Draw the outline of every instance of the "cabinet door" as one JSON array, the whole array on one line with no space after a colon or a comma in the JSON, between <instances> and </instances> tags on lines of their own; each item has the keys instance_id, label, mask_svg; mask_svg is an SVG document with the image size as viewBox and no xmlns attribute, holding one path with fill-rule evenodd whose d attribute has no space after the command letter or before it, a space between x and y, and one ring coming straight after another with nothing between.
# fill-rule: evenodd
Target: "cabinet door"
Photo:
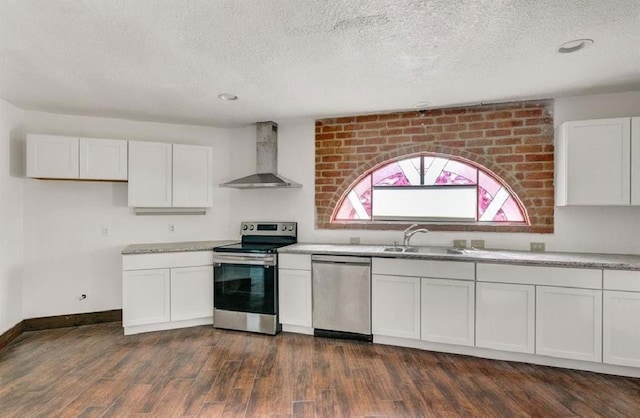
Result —
<instances>
[{"instance_id":1,"label":"cabinet door","mask_svg":"<svg viewBox=\"0 0 640 418\"><path fill-rule=\"evenodd\" d=\"M572 359L598 362L602 361L601 347L602 339L602 291L598 290L563 288L539 286L536 289L536 354Z\"/></svg>"},{"instance_id":2,"label":"cabinet door","mask_svg":"<svg viewBox=\"0 0 640 418\"><path fill-rule=\"evenodd\" d=\"M212 177L213 155L213 148L206 146L182 145L173 144L173 207L208 207L212 206L212 197L213 181Z\"/></svg>"},{"instance_id":3,"label":"cabinet door","mask_svg":"<svg viewBox=\"0 0 640 418\"><path fill-rule=\"evenodd\" d=\"M170 273L169 269L153 269L149 270L123 271L123 326L127 327L140 325L161 323L170 321Z\"/></svg>"},{"instance_id":4,"label":"cabinet door","mask_svg":"<svg viewBox=\"0 0 640 418\"><path fill-rule=\"evenodd\" d=\"M305 270L301 270L279 269L278 282L279 280L279 319L282 324L312 327L312 306L311 271Z\"/></svg>"},{"instance_id":5,"label":"cabinet door","mask_svg":"<svg viewBox=\"0 0 640 418\"><path fill-rule=\"evenodd\" d=\"M372 333L378 335L418 339L420 338L420 278L382 275L372 275Z\"/></svg>"},{"instance_id":6,"label":"cabinet door","mask_svg":"<svg viewBox=\"0 0 640 418\"><path fill-rule=\"evenodd\" d=\"M630 118L613 119L567 122L562 125L559 143L558 180L558 205L630 205L631 154L630 143Z\"/></svg>"},{"instance_id":7,"label":"cabinet door","mask_svg":"<svg viewBox=\"0 0 640 418\"><path fill-rule=\"evenodd\" d=\"M171 268L171 320L174 321L211 317L213 314L213 266L200 266L196 267Z\"/></svg>"},{"instance_id":8,"label":"cabinet door","mask_svg":"<svg viewBox=\"0 0 640 418\"><path fill-rule=\"evenodd\" d=\"M476 346L481 347L515 352L534 353L535 317L535 286L494 283L476 283Z\"/></svg>"},{"instance_id":9,"label":"cabinet door","mask_svg":"<svg viewBox=\"0 0 640 418\"><path fill-rule=\"evenodd\" d=\"M129 171L128 194L128 205L132 207L171 207L172 201L172 144L147 142L129 141Z\"/></svg>"},{"instance_id":10,"label":"cabinet door","mask_svg":"<svg viewBox=\"0 0 640 418\"><path fill-rule=\"evenodd\" d=\"M27 167L26 171L27 177L40 178L77 179L79 175L78 138L74 137L46 135L33 135L31 134L27 136Z\"/></svg>"},{"instance_id":11,"label":"cabinet door","mask_svg":"<svg viewBox=\"0 0 640 418\"><path fill-rule=\"evenodd\" d=\"M618 365L636 367L640 367L640 293L617 291L604 291L603 298L603 362Z\"/></svg>"},{"instance_id":12,"label":"cabinet door","mask_svg":"<svg viewBox=\"0 0 640 418\"><path fill-rule=\"evenodd\" d=\"M127 180L127 140L102 139L86 138L79 138L79 178L84 179L111 180Z\"/></svg>"},{"instance_id":13,"label":"cabinet door","mask_svg":"<svg viewBox=\"0 0 640 418\"><path fill-rule=\"evenodd\" d=\"M474 342L474 282L468 281L437 279L429 279L423 278L421 284L421 339L426 341L473 346Z\"/></svg>"},{"instance_id":14,"label":"cabinet door","mask_svg":"<svg viewBox=\"0 0 640 418\"><path fill-rule=\"evenodd\" d=\"M631 205L640 205L640 117L635 117L631 119Z\"/></svg>"}]
</instances>

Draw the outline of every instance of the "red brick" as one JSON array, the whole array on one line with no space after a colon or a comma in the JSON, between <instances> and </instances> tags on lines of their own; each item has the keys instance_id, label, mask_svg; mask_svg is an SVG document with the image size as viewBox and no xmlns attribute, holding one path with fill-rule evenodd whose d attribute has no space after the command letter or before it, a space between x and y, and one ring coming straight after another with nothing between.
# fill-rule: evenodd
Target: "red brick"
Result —
<instances>
[{"instance_id":1,"label":"red brick","mask_svg":"<svg viewBox=\"0 0 640 418\"><path fill-rule=\"evenodd\" d=\"M389 136L398 135L402 134L402 129L400 128L397 128L393 129L386 129L380 130L380 134L384 136Z\"/></svg>"},{"instance_id":2,"label":"red brick","mask_svg":"<svg viewBox=\"0 0 640 418\"><path fill-rule=\"evenodd\" d=\"M513 148L508 146L503 146L505 147L492 147L488 149L488 154L492 155L505 154L512 154L513 152Z\"/></svg>"},{"instance_id":3,"label":"red brick","mask_svg":"<svg viewBox=\"0 0 640 418\"><path fill-rule=\"evenodd\" d=\"M336 164L334 163L320 163L315 165L315 169L318 171L325 170L332 170L336 169Z\"/></svg>"},{"instance_id":4,"label":"red brick","mask_svg":"<svg viewBox=\"0 0 640 418\"><path fill-rule=\"evenodd\" d=\"M466 115L460 115L457 117L457 121L460 122L475 122L484 120L484 115L482 114L468 114Z\"/></svg>"},{"instance_id":5,"label":"red brick","mask_svg":"<svg viewBox=\"0 0 640 418\"><path fill-rule=\"evenodd\" d=\"M511 111L499 111L497 112L487 113L485 116L487 120L502 119L504 119L511 118L513 115Z\"/></svg>"},{"instance_id":6,"label":"red brick","mask_svg":"<svg viewBox=\"0 0 640 418\"><path fill-rule=\"evenodd\" d=\"M335 148L318 148L320 149L316 149L316 155L329 155L336 154L336 152Z\"/></svg>"},{"instance_id":7,"label":"red brick","mask_svg":"<svg viewBox=\"0 0 640 418\"><path fill-rule=\"evenodd\" d=\"M362 116L357 116L356 118L356 122L368 122L377 121L378 119L378 115L366 115Z\"/></svg>"},{"instance_id":8,"label":"red brick","mask_svg":"<svg viewBox=\"0 0 640 418\"><path fill-rule=\"evenodd\" d=\"M444 114L447 115L455 115L464 114L468 112L469 110L466 108L450 108L448 109L444 109Z\"/></svg>"},{"instance_id":9,"label":"red brick","mask_svg":"<svg viewBox=\"0 0 640 418\"><path fill-rule=\"evenodd\" d=\"M508 121L504 121L496 122L496 127L499 128L505 128L518 127L523 125L523 121L521 120L506 120Z\"/></svg>"},{"instance_id":10,"label":"red brick","mask_svg":"<svg viewBox=\"0 0 640 418\"><path fill-rule=\"evenodd\" d=\"M462 139L481 138L484 137L484 131L467 131L463 132L459 132L458 135L459 138Z\"/></svg>"},{"instance_id":11,"label":"red brick","mask_svg":"<svg viewBox=\"0 0 640 418\"><path fill-rule=\"evenodd\" d=\"M316 134L315 138L317 139L315 140L330 140L335 139L335 133L324 133L320 134Z\"/></svg>"},{"instance_id":12,"label":"red brick","mask_svg":"<svg viewBox=\"0 0 640 418\"><path fill-rule=\"evenodd\" d=\"M517 153L533 153L542 152L542 146L540 145L523 145L519 146L516 146L515 151Z\"/></svg>"},{"instance_id":13,"label":"red brick","mask_svg":"<svg viewBox=\"0 0 640 418\"><path fill-rule=\"evenodd\" d=\"M432 118L418 118L410 121L412 126L416 126L433 125L437 122Z\"/></svg>"},{"instance_id":14,"label":"red brick","mask_svg":"<svg viewBox=\"0 0 640 418\"><path fill-rule=\"evenodd\" d=\"M407 120L392 120L394 121L389 121L388 120L387 125L389 128L400 127L404 127L409 126L411 125L411 121Z\"/></svg>"},{"instance_id":15,"label":"red brick","mask_svg":"<svg viewBox=\"0 0 640 418\"><path fill-rule=\"evenodd\" d=\"M457 118L454 116L443 116L435 119L435 123L438 124L446 124L455 123L457 122Z\"/></svg>"},{"instance_id":16,"label":"red brick","mask_svg":"<svg viewBox=\"0 0 640 418\"><path fill-rule=\"evenodd\" d=\"M324 133L335 132L344 130L342 125L333 125L331 126L323 126L322 131Z\"/></svg>"},{"instance_id":17,"label":"red brick","mask_svg":"<svg viewBox=\"0 0 640 418\"><path fill-rule=\"evenodd\" d=\"M524 128L514 129L514 135L538 135L542 132L541 128L537 127L532 127L534 128Z\"/></svg>"},{"instance_id":18,"label":"red brick","mask_svg":"<svg viewBox=\"0 0 640 418\"><path fill-rule=\"evenodd\" d=\"M547 161L553 161L554 157L553 154L530 154L525 156L525 160L528 162Z\"/></svg>"},{"instance_id":19,"label":"red brick","mask_svg":"<svg viewBox=\"0 0 640 418\"><path fill-rule=\"evenodd\" d=\"M321 177L337 177L341 175L341 172L337 170L328 170L326 171L319 171Z\"/></svg>"},{"instance_id":20,"label":"red brick","mask_svg":"<svg viewBox=\"0 0 640 418\"><path fill-rule=\"evenodd\" d=\"M358 131L364 128L364 124L359 123L361 124L355 123L357 124L348 124L343 126L345 132L346 131Z\"/></svg>"},{"instance_id":21,"label":"red brick","mask_svg":"<svg viewBox=\"0 0 640 418\"><path fill-rule=\"evenodd\" d=\"M543 114L543 110L539 108L537 109L531 109L521 110L514 112L514 117L519 118L524 118L537 117L542 115Z\"/></svg>"},{"instance_id":22,"label":"red brick","mask_svg":"<svg viewBox=\"0 0 640 418\"><path fill-rule=\"evenodd\" d=\"M365 144L368 145L377 145L386 144L387 142L387 138L383 137L376 137L372 138L366 138L365 140Z\"/></svg>"},{"instance_id":23,"label":"red brick","mask_svg":"<svg viewBox=\"0 0 640 418\"><path fill-rule=\"evenodd\" d=\"M361 147L357 147L357 153L372 153L377 151L379 149L375 146L359 146Z\"/></svg>"},{"instance_id":24,"label":"red brick","mask_svg":"<svg viewBox=\"0 0 640 418\"><path fill-rule=\"evenodd\" d=\"M511 130L509 129L496 129L494 130L489 130L485 131L485 137L496 137L507 136L511 135Z\"/></svg>"},{"instance_id":25,"label":"red brick","mask_svg":"<svg viewBox=\"0 0 640 418\"><path fill-rule=\"evenodd\" d=\"M326 156L322 156L321 161L324 162L336 162L341 161L343 160L343 156L339 155L324 155ZM317 155L317 150L316 153Z\"/></svg>"},{"instance_id":26,"label":"red brick","mask_svg":"<svg viewBox=\"0 0 640 418\"><path fill-rule=\"evenodd\" d=\"M403 129L403 134L407 135L424 133L425 131L425 127L419 126L415 126L413 127L408 127Z\"/></svg>"},{"instance_id":27,"label":"red brick","mask_svg":"<svg viewBox=\"0 0 640 418\"><path fill-rule=\"evenodd\" d=\"M436 140L441 141L447 141L457 139L458 135L454 132L448 132L444 133L439 133L435 134L435 136Z\"/></svg>"},{"instance_id":28,"label":"red brick","mask_svg":"<svg viewBox=\"0 0 640 418\"><path fill-rule=\"evenodd\" d=\"M523 162L524 160L524 156L522 155L513 154L509 155L497 155L494 160L498 163L514 163Z\"/></svg>"},{"instance_id":29,"label":"red brick","mask_svg":"<svg viewBox=\"0 0 640 418\"><path fill-rule=\"evenodd\" d=\"M348 139L344 141L344 145L347 146L355 146L364 145L365 141L364 139Z\"/></svg>"},{"instance_id":30,"label":"red brick","mask_svg":"<svg viewBox=\"0 0 640 418\"><path fill-rule=\"evenodd\" d=\"M462 123L456 123L458 124L447 125L444 127L444 131L447 132L455 132L462 131L466 130L467 126L466 124Z\"/></svg>"},{"instance_id":31,"label":"red brick","mask_svg":"<svg viewBox=\"0 0 640 418\"><path fill-rule=\"evenodd\" d=\"M470 123L468 126L469 130L479 130L490 129L494 128L495 124L492 122L477 122L475 123Z\"/></svg>"},{"instance_id":32,"label":"red brick","mask_svg":"<svg viewBox=\"0 0 640 418\"><path fill-rule=\"evenodd\" d=\"M358 131L357 133L357 137L360 138L375 137L380 135L379 131L374 130L366 131L362 130L364 131Z\"/></svg>"},{"instance_id":33,"label":"red brick","mask_svg":"<svg viewBox=\"0 0 640 418\"><path fill-rule=\"evenodd\" d=\"M371 122L369 123L365 123L364 125L364 129L379 129L387 127L386 122Z\"/></svg>"}]
</instances>

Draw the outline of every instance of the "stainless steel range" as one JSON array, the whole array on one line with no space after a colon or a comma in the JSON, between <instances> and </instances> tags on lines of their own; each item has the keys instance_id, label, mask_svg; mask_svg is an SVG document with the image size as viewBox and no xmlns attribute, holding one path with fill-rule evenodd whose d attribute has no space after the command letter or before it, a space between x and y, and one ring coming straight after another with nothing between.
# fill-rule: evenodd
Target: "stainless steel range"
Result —
<instances>
[{"instance_id":1,"label":"stainless steel range","mask_svg":"<svg viewBox=\"0 0 640 418\"><path fill-rule=\"evenodd\" d=\"M242 222L240 231L242 238L241 243L214 248L214 327L228 329L256 332L274 335L281 330L278 318L278 294L277 249L297 242L297 222Z\"/></svg>"}]
</instances>

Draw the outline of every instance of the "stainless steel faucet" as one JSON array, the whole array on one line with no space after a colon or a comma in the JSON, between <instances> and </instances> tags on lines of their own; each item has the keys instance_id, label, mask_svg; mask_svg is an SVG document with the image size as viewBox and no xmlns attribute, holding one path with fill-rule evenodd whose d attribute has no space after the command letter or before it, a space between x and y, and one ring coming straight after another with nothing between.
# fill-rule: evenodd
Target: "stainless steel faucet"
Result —
<instances>
[{"instance_id":1,"label":"stainless steel faucet","mask_svg":"<svg viewBox=\"0 0 640 418\"><path fill-rule=\"evenodd\" d=\"M403 246L408 247L410 243L410 240L413 235L417 233L427 233L429 232L426 228L414 229L419 225L417 224L413 224L403 231Z\"/></svg>"}]
</instances>

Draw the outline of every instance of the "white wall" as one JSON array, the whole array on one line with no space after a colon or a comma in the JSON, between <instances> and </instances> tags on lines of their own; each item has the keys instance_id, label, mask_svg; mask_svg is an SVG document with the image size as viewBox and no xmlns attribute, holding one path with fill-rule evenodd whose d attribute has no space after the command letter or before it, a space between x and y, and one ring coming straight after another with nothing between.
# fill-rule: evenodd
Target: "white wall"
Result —
<instances>
[{"instance_id":1,"label":"white wall","mask_svg":"<svg viewBox=\"0 0 640 418\"><path fill-rule=\"evenodd\" d=\"M54 181L24 179L24 242L25 256L24 287L24 317L27 318L115 309L121 308L121 249L127 245L137 243L222 239L238 239L238 225L229 221L230 211L229 190L216 187L214 191L214 205L205 216L134 216L132 208L127 207L127 183ZM214 150L214 185L230 179L230 130L205 127L139 122L115 119L61 115L26 111L25 116L26 132L164 142L211 145ZM101 237L102 225L110 225L110 237ZM176 224L176 233L168 233L168 223ZM80 294L87 294L87 300L77 300Z\"/></svg>"},{"instance_id":2,"label":"white wall","mask_svg":"<svg viewBox=\"0 0 640 418\"><path fill-rule=\"evenodd\" d=\"M23 179L21 178L23 154L21 146L24 112L0 98L0 334L4 333L22 320L23 299L22 288L23 262L23 194L22 187Z\"/></svg>"},{"instance_id":3,"label":"white wall","mask_svg":"<svg viewBox=\"0 0 640 418\"><path fill-rule=\"evenodd\" d=\"M361 230L341 231L315 229L314 208L314 120L309 120L279 121L279 170L281 174L303 184L303 189L277 190L233 190L231 194L231 204L234 209L231 219L236 224L243 220L296 220L299 224L299 241L304 242L347 243L351 237L360 237L362 243L391 243L401 239L401 231L365 231ZM504 248L528 250L530 241L545 242L549 251L566 251L640 254L640 207L615 208L557 208L555 214L555 234L523 234L431 232L427 235L417 234L411 242L426 245L451 245L453 239L484 239L488 248ZM625 116L640 116L640 91L627 93L599 95L556 99L554 109L555 124L570 120ZM249 174L253 161L247 161L248 155L255 156L253 130L237 130L232 151L233 168L235 175Z\"/></svg>"}]
</instances>

